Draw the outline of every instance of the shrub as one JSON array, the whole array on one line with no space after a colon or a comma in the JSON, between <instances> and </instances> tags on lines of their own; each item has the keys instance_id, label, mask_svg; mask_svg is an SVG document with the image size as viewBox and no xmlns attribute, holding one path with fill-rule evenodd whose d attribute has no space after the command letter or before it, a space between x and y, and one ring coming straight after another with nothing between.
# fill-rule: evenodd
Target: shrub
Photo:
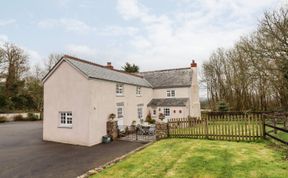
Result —
<instances>
[{"instance_id":1,"label":"shrub","mask_svg":"<svg viewBox=\"0 0 288 178\"><path fill-rule=\"evenodd\" d=\"M131 124L131 126L136 126L136 121L134 119Z\"/></svg>"},{"instance_id":2,"label":"shrub","mask_svg":"<svg viewBox=\"0 0 288 178\"><path fill-rule=\"evenodd\" d=\"M7 118L4 116L0 116L0 123L3 123L7 121Z\"/></svg>"},{"instance_id":3,"label":"shrub","mask_svg":"<svg viewBox=\"0 0 288 178\"><path fill-rule=\"evenodd\" d=\"M229 107L227 103L224 101L220 101L218 105L218 111L222 112L226 112L229 111Z\"/></svg>"},{"instance_id":4,"label":"shrub","mask_svg":"<svg viewBox=\"0 0 288 178\"><path fill-rule=\"evenodd\" d=\"M146 120L144 120L150 124L154 124L155 122L155 121L153 118L152 120L151 113L149 112L146 117Z\"/></svg>"},{"instance_id":5,"label":"shrub","mask_svg":"<svg viewBox=\"0 0 288 178\"><path fill-rule=\"evenodd\" d=\"M165 118L165 115L162 113L159 114L159 118L162 122Z\"/></svg>"},{"instance_id":6,"label":"shrub","mask_svg":"<svg viewBox=\"0 0 288 178\"><path fill-rule=\"evenodd\" d=\"M19 114L19 115L14 116L14 121L24 121L25 120L23 116Z\"/></svg>"},{"instance_id":7,"label":"shrub","mask_svg":"<svg viewBox=\"0 0 288 178\"><path fill-rule=\"evenodd\" d=\"M113 121L116 116L114 113L111 113L108 118L109 120Z\"/></svg>"},{"instance_id":8,"label":"shrub","mask_svg":"<svg viewBox=\"0 0 288 178\"><path fill-rule=\"evenodd\" d=\"M32 113L28 113L27 118L27 120L32 121L34 121L39 120L38 116L36 114Z\"/></svg>"}]
</instances>

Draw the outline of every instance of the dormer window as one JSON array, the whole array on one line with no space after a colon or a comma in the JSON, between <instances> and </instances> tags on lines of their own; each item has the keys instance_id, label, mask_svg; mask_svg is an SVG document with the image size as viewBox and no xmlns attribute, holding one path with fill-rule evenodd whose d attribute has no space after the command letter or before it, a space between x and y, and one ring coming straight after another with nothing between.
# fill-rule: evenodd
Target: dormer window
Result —
<instances>
[{"instance_id":1,"label":"dormer window","mask_svg":"<svg viewBox=\"0 0 288 178\"><path fill-rule=\"evenodd\" d=\"M175 97L175 90L167 90L167 97Z\"/></svg>"},{"instance_id":2,"label":"dormer window","mask_svg":"<svg viewBox=\"0 0 288 178\"><path fill-rule=\"evenodd\" d=\"M116 84L116 96L123 96L124 92L124 89L123 84Z\"/></svg>"},{"instance_id":3,"label":"dormer window","mask_svg":"<svg viewBox=\"0 0 288 178\"><path fill-rule=\"evenodd\" d=\"M141 87L137 86L136 89L136 96L141 96Z\"/></svg>"}]
</instances>

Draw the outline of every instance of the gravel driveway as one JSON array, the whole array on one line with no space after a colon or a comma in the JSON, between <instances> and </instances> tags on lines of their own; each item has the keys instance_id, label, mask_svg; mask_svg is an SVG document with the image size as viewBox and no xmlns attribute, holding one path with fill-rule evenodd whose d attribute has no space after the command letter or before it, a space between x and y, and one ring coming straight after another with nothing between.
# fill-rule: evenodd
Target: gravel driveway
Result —
<instances>
[{"instance_id":1,"label":"gravel driveway","mask_svg":"<svg viewBox=\"0 0 288 178\"><path fill-rule=\"evenodd\" d=\"M0 177L10 177L8 178L17 177L51 177L55 178L59 177L63 178L68 177L75 177L82 174L88 170L101 165L135 149L143 145L143 143L119 141L115 141L108 144L101 144L91 147L76 146L64 144L42 141L42 124L41 120L36 122L13 122L0 124Z\"/></svg>"}]
</instances>

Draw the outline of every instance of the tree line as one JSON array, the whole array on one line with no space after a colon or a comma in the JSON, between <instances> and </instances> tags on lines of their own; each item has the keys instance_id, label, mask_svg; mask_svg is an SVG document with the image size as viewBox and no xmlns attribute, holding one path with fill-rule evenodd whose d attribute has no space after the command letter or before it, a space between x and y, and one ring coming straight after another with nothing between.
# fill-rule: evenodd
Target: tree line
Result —
<instances>
[{"instance_id":1,"label":"tree line","mask_svg":"<svg viewBox=\"0 0 288 178\"><path fill-rule=\"evenodd\" d=\"M209 109L218 110L220 102L223 108L223 102L228 106L229 110L246 111L259 111L288 110L288 7L281 7L279 9L265 13L263 18L259 22L257 29L252 33L247 36L241 37L239 41L235 43L233 47L229 49L219 48L211 54L210 59L203 64L203 82L206 83Z\"/></svg>"}]
</instances>

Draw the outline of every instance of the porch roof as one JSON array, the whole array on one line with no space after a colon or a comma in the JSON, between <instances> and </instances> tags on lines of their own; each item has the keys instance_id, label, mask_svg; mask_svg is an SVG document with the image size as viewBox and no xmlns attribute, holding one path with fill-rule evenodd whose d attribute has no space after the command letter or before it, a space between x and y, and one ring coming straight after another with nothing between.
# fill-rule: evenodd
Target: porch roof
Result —
<instances>
[{"instance_id":1,"label":"porch roof","mask_svg":"<svg viewBox=\"0 0 288 178\"><path fill-rule=\"evenodd\" d=\"M149 102L147 106L149 107L153 107L168 106L174 106L178 107L182 106L186 106L189 100L189 98L162 98L160 99L153 99Z\"/></svg>"}]
</instances>

